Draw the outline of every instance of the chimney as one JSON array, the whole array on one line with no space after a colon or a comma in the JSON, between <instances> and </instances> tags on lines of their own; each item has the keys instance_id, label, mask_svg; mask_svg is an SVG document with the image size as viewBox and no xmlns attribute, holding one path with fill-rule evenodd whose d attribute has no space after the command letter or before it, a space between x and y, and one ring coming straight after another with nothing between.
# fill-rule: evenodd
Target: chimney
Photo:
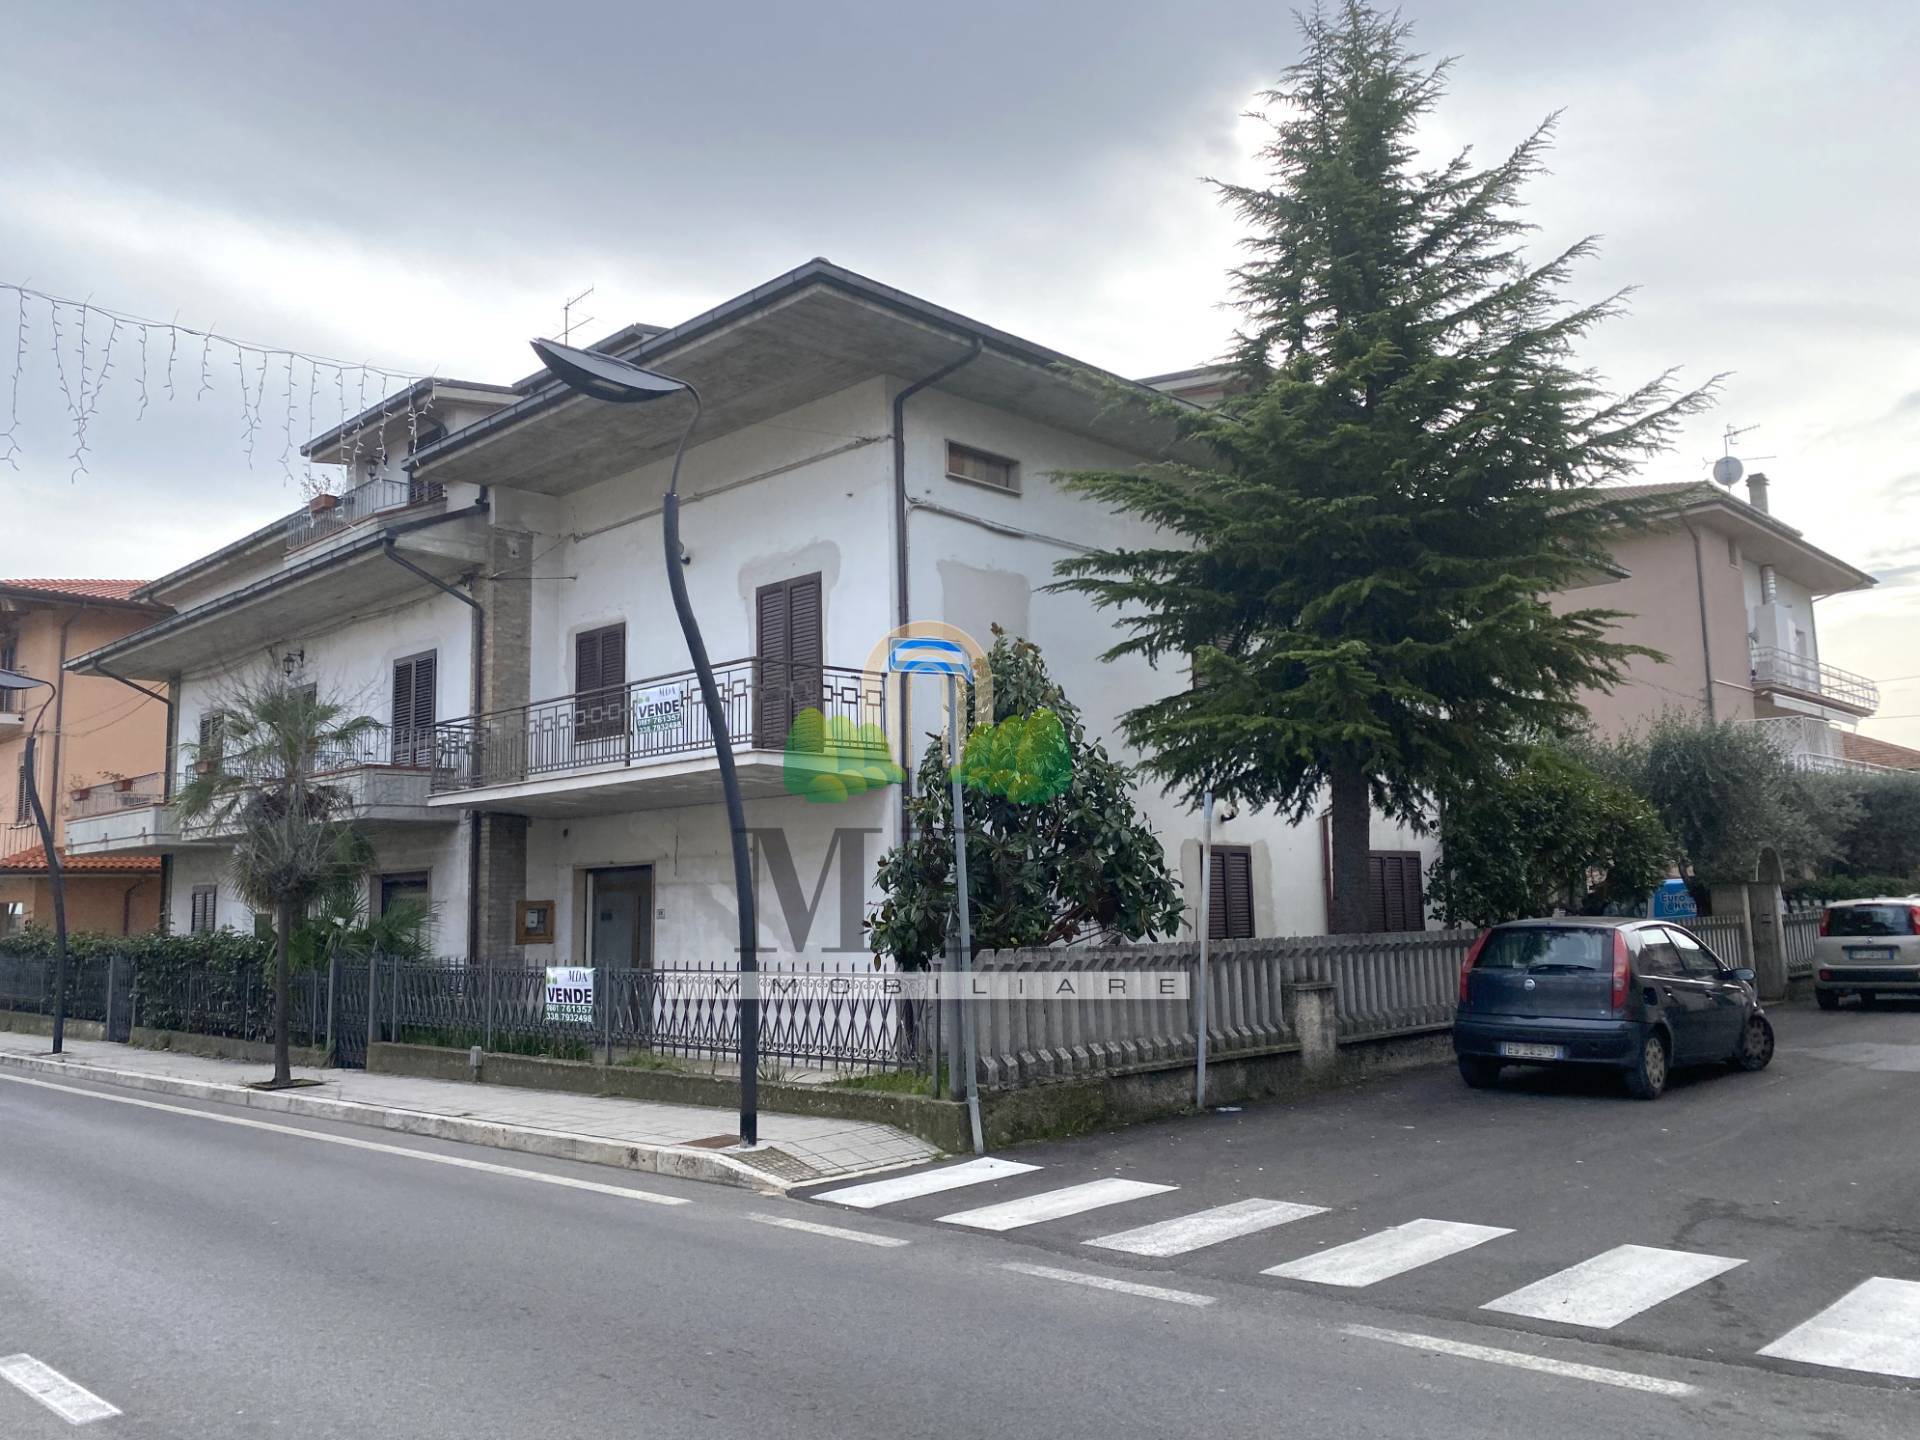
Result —
<instances>
[{"instance_id":1,"label":"chimney","mask_svg":"<svg viewBox=\"0 0 1920 1440\"><path fill-rule=\"evenodd\" d=\"M1762 513L1769 513L1768 478L1763 472L1752 472L1746 478L1751 506Z\"/></svg>"}]
</instances>

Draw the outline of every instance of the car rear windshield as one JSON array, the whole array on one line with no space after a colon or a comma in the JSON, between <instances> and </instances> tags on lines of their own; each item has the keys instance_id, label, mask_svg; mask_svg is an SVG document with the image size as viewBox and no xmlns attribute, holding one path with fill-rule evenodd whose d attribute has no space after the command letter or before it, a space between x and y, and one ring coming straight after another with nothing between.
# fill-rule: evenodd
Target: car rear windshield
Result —
<instances>
[{"instance_id":1,"label":"car rear windshield","mask_svg":"<svg viewBox=\"0 0 1920 1440\"><path fill-rule=\"evenodd\" d=\"M1493 930L1481 951L1475 968L1490 969L1527 970L1551 966L1555 968L1602 971L1611 969L1613 931L1589 927L1569 928L1529 927Z\"/></svg>"},{"instance_id":2,"label":"car rear windshield","mask_svg":"<svg viewBox=\"0 0 1920 1440\"><path fill-rule=\"evenodd\" d=\"M1828 935L1848 937L1903 935L1912 933L1912 912L1909 907L1890 905L1851 905L1832 908L1829 913Z\"/></svg>"}]
</instances>

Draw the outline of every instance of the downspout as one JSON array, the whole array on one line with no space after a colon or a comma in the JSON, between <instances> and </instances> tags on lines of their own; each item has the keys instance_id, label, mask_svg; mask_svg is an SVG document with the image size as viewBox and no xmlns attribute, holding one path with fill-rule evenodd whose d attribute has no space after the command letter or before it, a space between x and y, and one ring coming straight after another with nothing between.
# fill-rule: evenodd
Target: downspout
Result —
<instances>
[{"instance_id":1,"label":"downspout","mask_svg":"<svg viewBox=\"0 0 1920 1440\"><path fill-rule=\"evenodd\" d=\"M382 547L387 558L470 608L471 614L470 665L470 715L480 715L483 703L483 664L485 652L485 611L478 599L443 581L398 553L389 536ZM482 816L478 810L468 813L467 866L468 876L466 953L469 965L477 960L479 939L479 844ZM479 508L485 507L484 493ZM470 578L469 586L478 582Z\"/></svg>"},{"instance_id":2,"label":"downspout","mask_svg":"<svg viewBox=\"0 0 1920 1440\"><path fill-rule=\"evenodd\" d=\"M1716 720L1715 682L1711 654L1710 632L1702 550L1700 535L1690 520L1683 513L1680 518L1692 540L1696 570L1697 593L1705 675L1705 697L1709 722Z\"/></svg>"},{"instance_id":3,"label":"downspout","mask_svg":"<svg viewBox=\"0 0 1920 1440\"><path fill-rule=\"evenodd\" d=\"M891 431L895 512L894 523L896 578L896 626L903 627L910 623L908 516L904 415L906 402L922 390L941 381L978 357L984 348L981 338L975 335L966 354L898 391L893 399ZM903 845L909 836L913 773L910 684L904 677L900 684L901 767L904 777L900 790L899 841Z\"/></svg>"}]
</instances>

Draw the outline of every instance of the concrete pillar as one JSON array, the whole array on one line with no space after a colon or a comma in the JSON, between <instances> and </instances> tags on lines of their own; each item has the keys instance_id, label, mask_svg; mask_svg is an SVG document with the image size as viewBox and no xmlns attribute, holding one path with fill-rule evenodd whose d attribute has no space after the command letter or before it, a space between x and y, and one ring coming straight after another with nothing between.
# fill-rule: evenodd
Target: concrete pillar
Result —
<instances>
[{"instance_id":1,"label":"concrete pillar","mask_svg":"<svg viewBox=\"0 0 1920 1440\"><path fill-rule=\"evenodd\" d=\"M1781 885L1769 882L1754 882L1745 887L1752 944L1753 966L1757 974L1757 989L1764 1000L1784 1000L1788 992L1788 957L1782 915L1784 909Z\"/></svg>"},{"instance_id":2,"label":"concrete pillar","mask_svg":"<svg viewBox=\"0 0 1920 1440\"><path fill-rule=\"evenodd\" d=\"M1286 1009L1292 1018L1294 1034L1300 1045L1303 1070L1310 1079L1328 1075L1337 1065L1336 991L1332 981L1302 981L1286 986Z\"/></svg>"},{"instance_id":3,"label":"concrete pillar","mask_svg":"<svg viewBox=\"0 0 1920 1440\"><path fill-rule=\"evenodd\" d=\"M528 817L490 812L482 814L479 825L480 943L478 960L510 965L518 963L522 953L516 939L517 905L524 896L526 884Z\"/></svg>"}]
</instances>

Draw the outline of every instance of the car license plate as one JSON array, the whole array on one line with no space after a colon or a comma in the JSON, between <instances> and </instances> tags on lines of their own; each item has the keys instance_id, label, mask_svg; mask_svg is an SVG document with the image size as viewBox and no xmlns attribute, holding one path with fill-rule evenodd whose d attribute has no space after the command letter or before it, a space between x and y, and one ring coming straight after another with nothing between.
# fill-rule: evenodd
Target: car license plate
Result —
<instances>
[{"instance_id":1,"label":"car license plate","mask_svg":"<svg viewBox=\"0 0 1920 1440\"><path fill-rule=\"evenodd\" d=\"M1891 961L1897 956L1893 947L1847 947L1846 953L1849 960L1868 961Z\"/></svg>"},{"instance_id":2,"label":"car license plate","mask_svg":"<svg viewBox=\"0 0 1920 1440\"><path fill-rule=\"evenodd\" d=\"M1560 1045L1526 1042L1500 1042L1500 1053L1505 1058L1539 1060L1558 1060L1564 1058L1566 1048Z\"/></svg>"}]
</instances>

